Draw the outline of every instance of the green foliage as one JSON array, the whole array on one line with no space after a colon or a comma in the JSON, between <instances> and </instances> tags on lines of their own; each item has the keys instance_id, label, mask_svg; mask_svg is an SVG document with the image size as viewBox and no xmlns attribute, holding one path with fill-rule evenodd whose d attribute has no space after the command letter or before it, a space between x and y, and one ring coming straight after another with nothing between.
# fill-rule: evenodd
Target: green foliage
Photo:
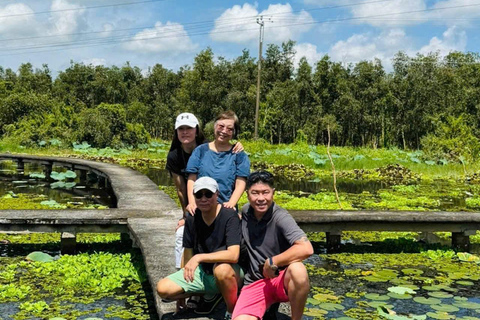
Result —
<instances>
[{"instance_id":1,"label":"green foliage","mask_svg":"<svg viewBox=\"0 0 480 320\"><path fill-rule=\"evenodd\" d=\"M446 117L446 122L438 122L435 131L425 136L422 141L423 150L428 157L439 160L444 158L453 161L462 161L461 157L465 158L469 161L478 158L480 150L480 141L474 134L474 130L471 125L466 120L464 114L457 117L451 116Z\"/></svg>"}]
</instances>

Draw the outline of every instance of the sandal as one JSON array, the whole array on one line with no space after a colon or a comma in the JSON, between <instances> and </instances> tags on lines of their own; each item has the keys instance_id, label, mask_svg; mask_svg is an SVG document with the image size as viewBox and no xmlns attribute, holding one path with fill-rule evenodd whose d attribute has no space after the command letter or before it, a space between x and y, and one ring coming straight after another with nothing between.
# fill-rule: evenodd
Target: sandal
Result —
<instances>
[{"instance_id":1,"label":"sandal","mask_svg":"<svg viewBox=\"0 0 480 320\"><path fill-rule=\"evenodd\" d=\"M200 296L193 296L189 298L186 303L186 307L189 309L196 309L198 306L200 300Z\"/></svg>"}]
</instances>

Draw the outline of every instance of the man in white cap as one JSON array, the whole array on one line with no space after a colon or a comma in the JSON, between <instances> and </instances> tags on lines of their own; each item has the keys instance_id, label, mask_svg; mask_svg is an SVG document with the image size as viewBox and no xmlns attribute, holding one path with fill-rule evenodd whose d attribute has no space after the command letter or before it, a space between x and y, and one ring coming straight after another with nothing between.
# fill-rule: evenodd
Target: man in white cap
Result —
<instances>
[{"instance_id":1,"label":"man in white cap","mask_svg":"<svg viewBox=\"0 0 480 320\"><path fill-rule=\"evenodd\" d=\"M187 215L183 240L185 267L161 280L157 283L157 292L164 299L177 300L193 295L203 294L213 296L220 293L225 301L227 308L226 319L232 314L237 298L238 286L243 276L241 269L237 264L239 258L241 237L240 228L240 221L238 215L234 209L225 208L217 202L218 194L218 183L210 177L202 177L195 181L193 188L197 208L194 216ZM209 314L221 299L210 299L204 298L212 303L205 303L203 308L199 307L194 311L199 314Z\"/></svg>"}]
</instances>

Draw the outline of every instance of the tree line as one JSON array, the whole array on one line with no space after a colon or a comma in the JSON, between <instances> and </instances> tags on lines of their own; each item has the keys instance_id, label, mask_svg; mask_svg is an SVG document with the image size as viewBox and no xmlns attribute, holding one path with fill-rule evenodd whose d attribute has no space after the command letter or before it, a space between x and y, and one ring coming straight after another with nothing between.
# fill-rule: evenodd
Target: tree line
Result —
<instances>
[{"instance_id":1,"label":"tree line","mask_svg":"<svg viewBox=\"0 0 480 320\"><path fill-rule=\"evenodd\" d=\"M450 153L453 158L464 149L478 156L478 138L480 134L480 63L478 53L453 52L442 58L438 53L411 56L399 51L392 60L393 71L387 72L379 59L348 64L332 61L327 54L312 66L303 58L294 66L294 41L289 41L280 45L268 44L262 66L259 123L259 137L273 143L288 143L301 140L313 144L326 144L329 129L333 145L344 146L397 147L405 149L432 148L432 142L438 147L431 153ZM0 67L0 134L24 144L34 144L41 140L56 139L67 142L86 141L97 146L135 145L152 138L171 139L174 119L179 112L189 111L197 115L207 131L212 126L211 122L220 111L231 109L239 115L242 127L241 139L253 138L256 94L257 61L246 49L237 58L230 60L215 56L211 49L207 48L196 55L192 64L173 71L157 64L144 73L138 68L127 63L121 67L92 66L74 62L54 79L47 65L36 69L29 63L22 64L17 71Z\"/></svg>"}]
</instances>

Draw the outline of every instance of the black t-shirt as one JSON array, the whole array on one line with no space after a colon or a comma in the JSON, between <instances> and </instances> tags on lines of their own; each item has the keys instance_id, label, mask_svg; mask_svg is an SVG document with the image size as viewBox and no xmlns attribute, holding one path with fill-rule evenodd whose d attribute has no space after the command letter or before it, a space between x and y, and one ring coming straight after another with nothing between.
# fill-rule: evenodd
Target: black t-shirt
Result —
<instances>
[{"instance_id":1,"label":"black t-shirt","mask_svg":"<svg viewBox=\"0 0 480 320\"><path fill-rule=\"evenodd\" d=\"M210 253L225 250L230 246L235 245L240 245L241 237L240 220L236 211L233 209L222 207L217 216L209 227L204 221L201 212L197 209L195 216L187 215L183 238L183 248L192 248L194 254L205 253ZM213 274L213 263L200 263L207 274Z\"/></svg>"},{"instance_id":2,"label":"black t-shirt","mask_svg":"<svg viewBox=\"0 0 480 320\"><path fill-rule=\"evenodd\" d=\"M169 151L167 158L166 168L170 173L174 173L184 177L186 183L189 174L185 172L187 165L189 159L192 153L186 153L182 147Z\"/></svg>"}]
</instances>

